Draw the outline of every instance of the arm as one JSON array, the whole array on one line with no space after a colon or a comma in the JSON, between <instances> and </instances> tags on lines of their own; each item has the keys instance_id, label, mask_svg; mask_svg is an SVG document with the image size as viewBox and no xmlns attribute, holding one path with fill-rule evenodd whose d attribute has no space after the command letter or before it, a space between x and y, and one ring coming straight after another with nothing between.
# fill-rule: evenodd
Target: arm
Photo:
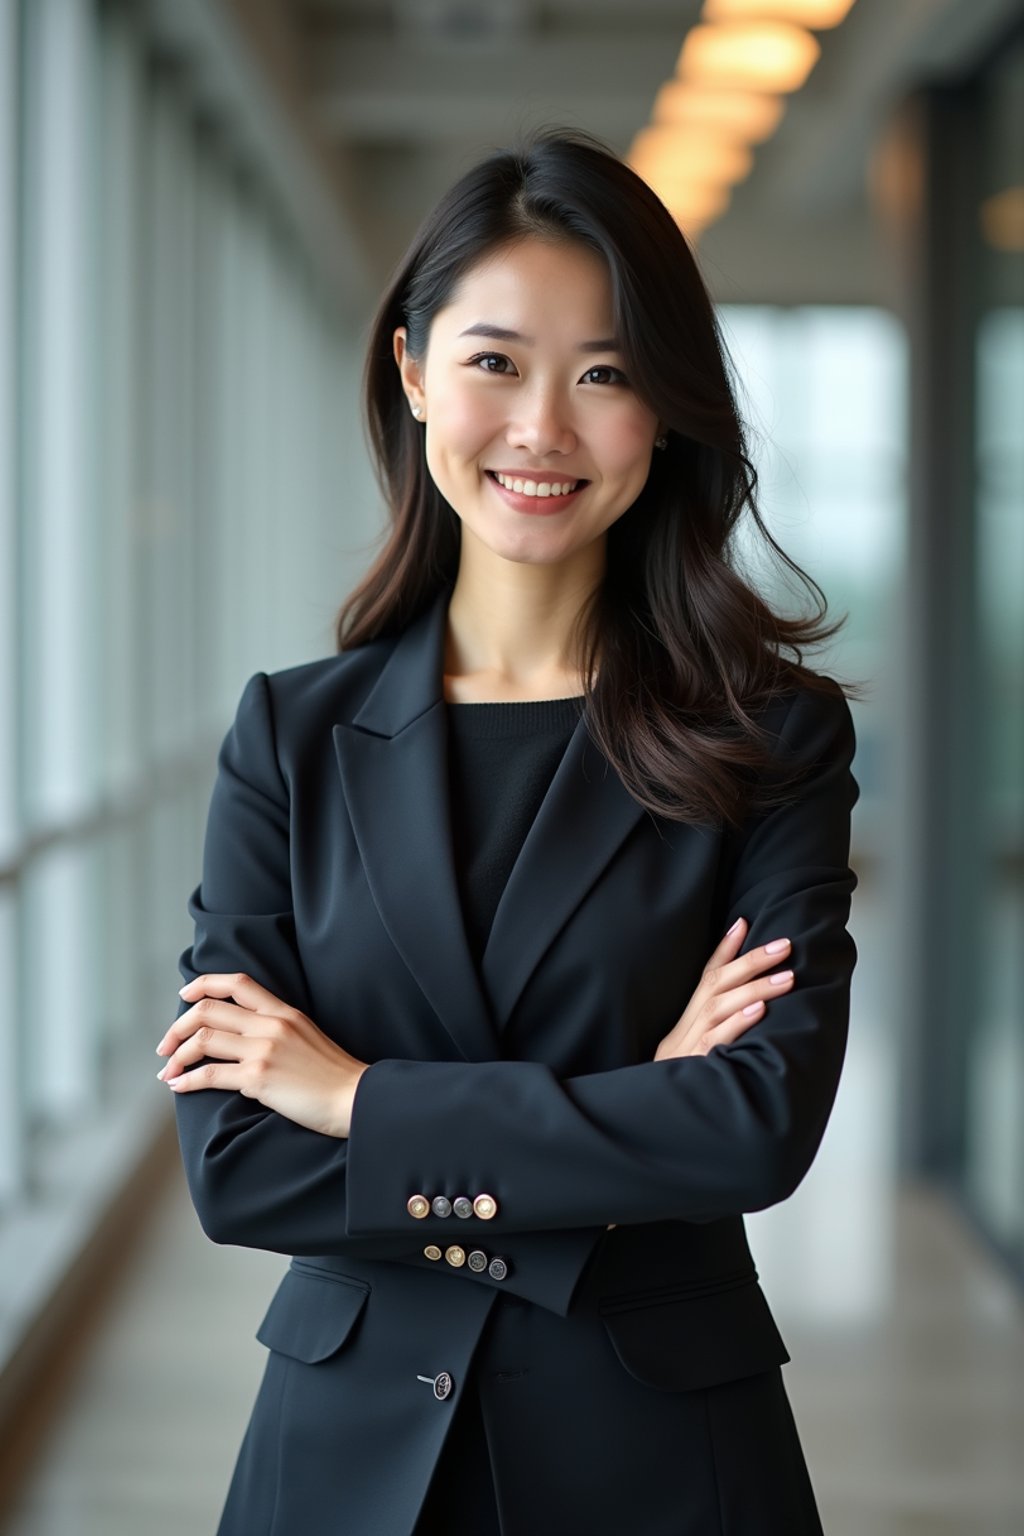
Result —
<instances>
[{"instance_id":1,"label":"arm","mask_svg":"<svg viewBox=\"0 0 1024 1536\"><path fill-rule=\"evenodd\" d=\"M489 1224L493 1238L512 1226L546 1229L670 1220L700 1220L762 1209L784 1199L798 1186L815 1156L833 1103L845 1050L851 977L858 953L846 926L857 877L849 867L850 814L860 789L850 769L856 738L846 699L800 692L790 709L780 739L809 771L791 804L762 814L743 839L729 885L727 927L740 913L749 916L748 949L779 935L790 936L795 983L791 992L771 1001L765 1017L733 1043L704 1055L675 1058L559 1080L547 1065L528 1061L463 1063L381 1060L364 1071L355 1093L349 1143L347 1230L353 1237L398 1233L416 1224L404 1210L409 1191L442 1188L472 1170L475 1182L495 1195L500 1210ZM442 1241L454 1227L450 1221L435 1223Z\"/></svg>"},{"instance_id":2,"label":"arm","mask_svg":"<svg viewBox=\"0 0 1024 1536\"><path fill-rule=\"evenodd\" d=\"M423 1256L423 1245L438 1235L427 1223L410 1221L407 1230L361 1238L347 1233L346 1191L349 1142L305 1128L239 1092L206 1087L202 1092L174 1095L178 1139L189 1192L203 1230L212 1241L295 1255L349 1255L370 1259L394 1259L437 1271L440 1267ZM261 671L249 679L219 753L206 830L201 881L189 897L188 909L195 925L194 941L179 957L179 971L186 982L203 973L241 971L311 1016L308 986L297 945L291 895L288 791L276 759L268 679ZM600 1233L580 1230L521 1234L503 1250L513 1262L503 1287L563 1312L580 1271ZM462 1238L485 1239L484 1224L458 1222ZM470 1273L441 1265L443 1272L469 1279ZM177 1018L191 1005L180 999ZM493 1285L485 1275L472 1280Z\"/></svg>"}]
</instances>

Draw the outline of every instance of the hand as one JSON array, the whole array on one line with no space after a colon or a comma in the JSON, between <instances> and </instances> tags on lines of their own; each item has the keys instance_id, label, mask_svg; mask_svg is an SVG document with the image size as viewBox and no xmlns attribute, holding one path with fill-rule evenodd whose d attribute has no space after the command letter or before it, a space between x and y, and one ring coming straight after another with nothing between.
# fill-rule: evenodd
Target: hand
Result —
<instances>
[{"instance_id":1,"label":"hand","mask_svg":"<svg viewBox=\"0 0 1024 1536\"><path fill-rule=\"evenodd\" d=\"M355 1059L321 1032L305 1014L287 1004L242 972L200 975L180 990L183 998L198 1000L172 1024L156 1049L159 1054L172 1053L159 1076L176 1092L188 1092L211 1087L239 1091L303 1126L326 1135L343 1138L349 1135L355 1087L367 1065ZM185 1073L185 1066L208 1056L219 1060Z\"/></svg>"},{"instance_id":2,"label":"hand","mask_svg":"<svg viewBox=\"0 0 1024 1536\"><path fill-rule=\"evenodd\" d=\"M766 1000L784 994L793 987L793 971L777 972L776 979L760 976L790 953L791 945L788 939L770 941L781 946L773 955L763 946L741 957L735 958L749 929L746 920L741 918L734 932L725 936L712 954L701 980L681 1018L670 1033L660 1042L654 1057L655 1061L693 1055L707 1055L714 1046L732 1043L763 1017Z\"/></svg>"}]
</instances>

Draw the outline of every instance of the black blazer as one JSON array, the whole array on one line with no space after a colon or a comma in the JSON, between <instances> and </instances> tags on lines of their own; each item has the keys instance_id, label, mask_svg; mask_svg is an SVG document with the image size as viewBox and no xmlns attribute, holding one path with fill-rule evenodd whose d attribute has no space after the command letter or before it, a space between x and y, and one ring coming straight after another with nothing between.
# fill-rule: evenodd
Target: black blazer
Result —
<instances>
[{"instance_id":1,"label":"black blazer","mask_svg":"<svg viewBox=\"0 0 1024 1536\"><path fill-rule=\"evenodd\" d=\"M626 1530L637 1490L669 1510L680 1489L679 1464L644 1463L655 1422L681 1431L680 1412L704 1393L772 1371L789 1358L759 1287L741 1216L787 1198L810 1168L831 1110L845 1050L855 946L846 926L857 878L848 865L855 734L846 698L801 690L780 696L763 715L782 755L809 768L796 804L751 818L737 832L661 820L641 810L579 722L503 893L478 974L465 938L450 841L442 670L449 587L400 636L249 680L219 754L200 880L188 901L196 937L180 958L181 975L242 970L309 1015L319 1028L370 1065L357 1088L348 1140L313 1133L239 1093L210 1089L174 1096L180 1146L192 1202L210 1239L292 1257L256 1337L271 1350L219 1528L220 1536L398 1536L411 1530L492 1306L527 1306L543 1343L548 1385L507 1434L538 1434L531 1471L519 1446L491 1445L496 1475L520 1489L506 1508L510 1532ZM751 924L745 949L788 935L796 982L737 1043L702 1057L653 1062L655 1047L681 1015L719 938L740 914ZM560 1352L585 1312L595 1374L574 1387L557 1376ZM466 1214L410 1214L417 1197L486 1202ZM748 1529L795 1536L806 1527L766 1521ZM448 1249L483 1255L455 1268ZM542 1447L566 1443L548 1466Z\"/></svg>"}]
</instances>

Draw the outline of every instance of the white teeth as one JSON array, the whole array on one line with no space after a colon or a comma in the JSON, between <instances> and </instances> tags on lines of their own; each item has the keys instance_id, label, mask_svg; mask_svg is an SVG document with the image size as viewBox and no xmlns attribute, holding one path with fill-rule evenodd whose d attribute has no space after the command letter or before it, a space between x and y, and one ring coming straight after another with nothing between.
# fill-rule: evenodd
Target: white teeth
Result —
<instances>
[{"instance_id":1,"label":"white teeth","mask_svg":"<svg viewBox=\"0 0 1024 1536\"><path fill-rule=\"evenodd\" d=\"M562 482L537 482L530 479L524 480L508 477L495 472L495 478L505 487L517 493L546 497L553 495L566 495L572 492L576 485L576 481Z\"/></svg>"}]
</instances>

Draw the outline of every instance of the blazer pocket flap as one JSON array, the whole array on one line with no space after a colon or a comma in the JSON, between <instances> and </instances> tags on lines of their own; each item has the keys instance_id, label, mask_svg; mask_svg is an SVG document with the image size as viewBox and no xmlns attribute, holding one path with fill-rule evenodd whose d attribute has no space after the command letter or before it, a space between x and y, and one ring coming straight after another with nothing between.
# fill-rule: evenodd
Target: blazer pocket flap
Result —
<instances>
[{"instance_id":1,"label":"blazer pocket flap","mask_svg":"<svg viewBox=\"0 0 1024 1536\"><path fill-rule=\"evenodd\" d=\"M358 1281L340 1277L327 1277L301 1270L289 1269L283 1277L256 1334L257 1340L272 1350L306 1363L315 1363L329 1358L346 1342L366 1302L370 1287Z\"/></svg>"},{"instance_id":2,"label":"blazer pocket flap","mask_svg":"<svg viewBox=\"0 0 1024 1536\"><path fill-rule=\"evenodd\" d=\"M700 1389L761 1372L788 1362L790 1357L758 1283L752 1278L739 1285L687 1294L653 1296L640 1304L602 1308L603 1322L619 1360L631 1375L648 1385L670 1391Z\"/></svg>"}]
</instances>

